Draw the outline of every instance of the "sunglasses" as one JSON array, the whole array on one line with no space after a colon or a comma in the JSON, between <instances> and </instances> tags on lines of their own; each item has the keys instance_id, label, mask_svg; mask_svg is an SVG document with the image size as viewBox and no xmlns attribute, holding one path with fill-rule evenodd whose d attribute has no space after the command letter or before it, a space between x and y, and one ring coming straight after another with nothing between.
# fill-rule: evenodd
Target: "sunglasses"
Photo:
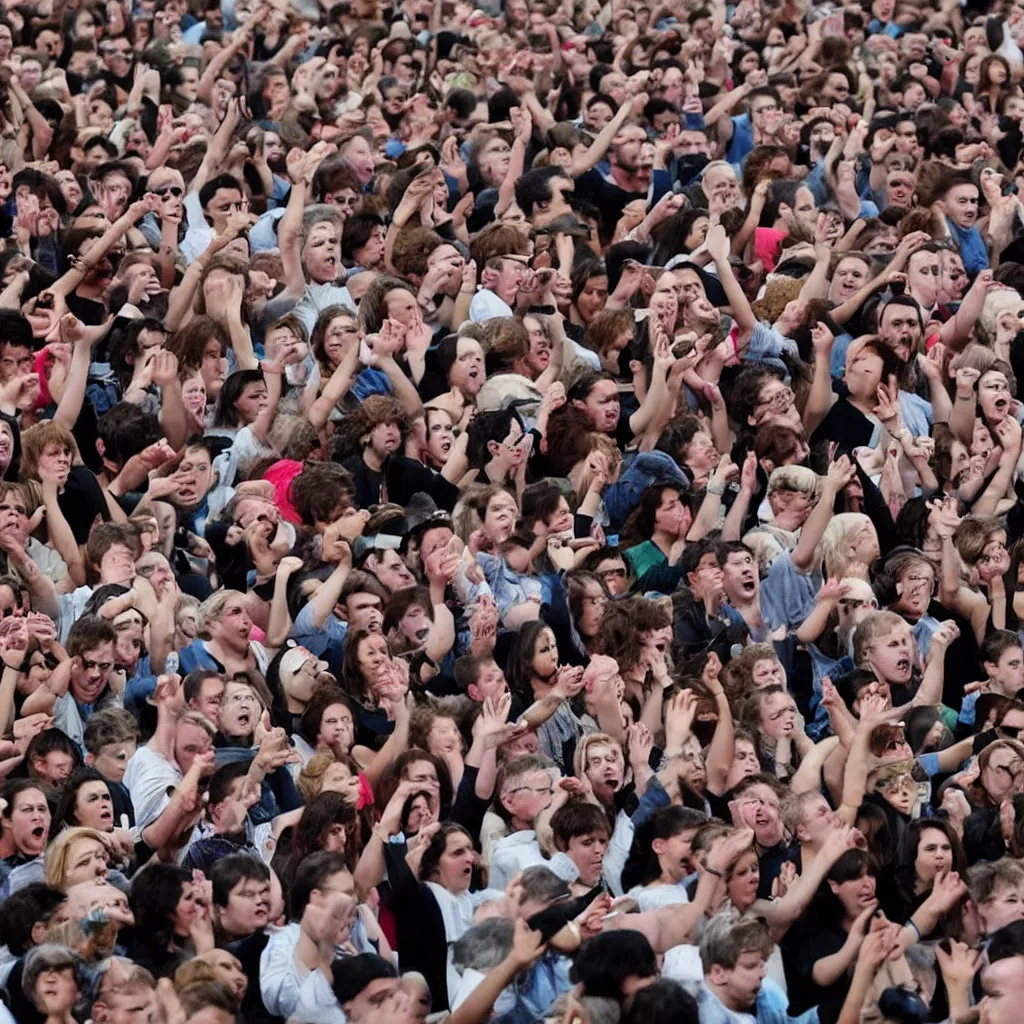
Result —
<instances>
[{"instance_id":1,"label":"sunglasses","mask_svg":"<svg viewBox=\"0 0 1024 1024\"><path fill-rule=\"evenodd\" d=\"M153 194L163 198L169 195L180 199L184 194L184 190L181 186L172 185L165 187L151 190Z\"/></svg>"}]
</instances>

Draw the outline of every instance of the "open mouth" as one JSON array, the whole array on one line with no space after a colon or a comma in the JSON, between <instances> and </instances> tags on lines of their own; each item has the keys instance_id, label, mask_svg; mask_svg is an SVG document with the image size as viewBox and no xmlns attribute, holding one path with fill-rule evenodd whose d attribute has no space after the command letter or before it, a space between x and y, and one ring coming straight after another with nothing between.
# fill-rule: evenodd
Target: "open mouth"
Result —
<instances>
[{"instance_id":1,"label":"open mouth","mask_svg":"<svg viewBox=\"0 0 1024 1024\"><path fill-rule=\"evenodd\" d=\"M112 822L113 818L112 812L108 809L104 809L100 811L99 817L101 821L105 823Z\"/></svg>"},{"instance_id":2,"label":"open mouth","mask_svg":"<svg viewBox=\"0 0 1024 1024\"><path fill-rule=\"evenodd\" d=\"M994 404L995 408L1001 411L1005 411L1008 407L1009 403L1009 399L1005 397L1000 397L995 400Z\"/></svg>"},{"instance_id":3,"label":"open mouth","mask_svg":"<svg viewBox=\"0 0 1024 1024\"><path fill-rule=\"evenodd\" d=\"M251 717L248 712L244 712L239 715L238 720L238 725L244 728L247 728L251 722Z\"/></svg>"},{"instance_id":4,"label":"open mouth","mask_svg":"<svg viewBox=\"0 0 1024 1024\"><path fill-rule=\"evenodd\" d=\"M909 673L911 667L909 658L901 658L897 663L896 668L899 673Z\"/></svg>"},{"instance_id":5,"label":"open mouth","mask_svg":"<svg viewBox=\"0 0 1024 1024\"><path fill-rule=\"evenodd\" d=\"M42 840L46 834L46 830L45 826L41 825L36 827L31 830L31 834L35 839Z\"/></svg>"},{"instance_id":6,"label":"open mouth","mask_svg":"<svg viewBox=\"0 0 1024 1024\"><path fill-rule=\"evenodd\" d=\"M414 635L419 642L424 643L429 636L430 631L428 626L416 631Z\"/></svg>"}]
</instances>

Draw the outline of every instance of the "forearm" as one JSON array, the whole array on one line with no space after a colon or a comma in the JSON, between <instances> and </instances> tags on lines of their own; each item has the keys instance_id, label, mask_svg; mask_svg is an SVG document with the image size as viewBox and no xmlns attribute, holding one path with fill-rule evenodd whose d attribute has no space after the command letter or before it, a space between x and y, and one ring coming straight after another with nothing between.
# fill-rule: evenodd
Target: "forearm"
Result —
<instances>
[{"instance_id":1,"label":"forearm","mask_svg":"<svg viewBox=\"0 0 1024 1024\"><path fill-rule=\"evenodd\" d=\"M160 421L163 432L170 446L178 452L182 449L188 436L189 426L189 418L188 411L183 401L180 381L176 378L171 384L161 388L161 400Z\"/></svg>"},{"instance_id":2,"label":"forearm","mask_svg":"<svg viewBox=\"0 0 1024 1024\"><path fill-rule=\"evenodd\" d=\"M970 394L957 393L951 407L949 422L950 429L956 438L963 444L970 446L972 442L974 425L976 417L976 396L972 389Z\"/></svg>"},{"instance_id":3,"label":"forearm","mask_svg":"<svg viewBox=\"0 0 1024 1024\"><path fill-rule=\"evenodd\" d=\"M188 267L179 285L170 292L168 312L164 323L170 331L176 331L188 321L191 311L192 304L199 280L205 265L205 259L201 256Z\"/></svg>"},{"instance_id":4,"label":"forearm","mask_svg":"<svg viewBox=\"0 0 1024 1024\"><path fill-rule=\"evenodd\" d=\"M14 695L18 679L20 674L17 669L5 664L0 677L0 737L6 734L9 728L14 724L15 716Z\"/></svg>"},{"instance_id":5,"label":"forearm","mask_svg":"<svg viewBox=\"0 0 1024 1024\"><path fill-rule=\"evenodd\" d=\"M937 646L933 640L929 658L923 674L921 683L911 702L912 706L933 706L941 703L944 678L944 663L946 648L942 645Z\"/></svg>"},{"instance_id":6,"label":"forearm","mask_svg":"<svg viewBox=\"0 0 1024 1024\"><path fill-rule=\"evenodd\" d=\"M91 352L87 343L81 342L75 345L68 374L63 393L54 416L54 421L61 424L70 430L74 427L81 413L85 397Z\"/></svg>"},{"instance_id":7,"label":"forearm","mask_svg":"<svg viewBox=\"0 0 1024 1024\"><path fill-rule=\"evenodd\" d=\"M503 991L510 983L520 969L520 964L511 954L486 974L483 979L457 1009L447 1017L446 1024L483 1024L490 1019L495 1003Z\"/></svg>"},{"instance_id":8,"label":"forearm","mask_svg":"<svg viewBox=\"0 0 1024 1024\"><path fill-rule=\"evenodd\" d=\"M821 498L802 528L798 542L791 555L792 564L800 573L809 571L824 532L834 514L835 490L826 484L822 490Z\"/></svg>"},{"instance_id":9,"label":"forearm","mask_svg":"<svg viewBox=\"0 0 1024 1024\"><path fill-rule=\"evenodd\" d=\"M517 136L512 145L508 172L499 187L497 201L495 207L495 216L500 217L510 206L514 198L514 186L522 175L525 161L526 143Z\"/></svg>"},{"instance_id":10,"label":"forearm","mask_svg":"<svg viewBox=\"0 0 1024 1024\"><path fill-rule=\"evenodd\" d=\"M803 416L803 421L806 433L809 437L829 412L832 402L832 386L830 362L831 349L827 351L816 351L812 384Z\"/></svg>"},{"instance_id":11,"label":"forearm","mask_svg":"<svg viewBox=\"0 0 1024 1024\"><path fill-rule=\"evenodd\" d=\"M630 416L629 426L635 436L641 435L668 397L668 392L666 378L666 371L663 366L656 364L653 371L650 388L639 409Z\"/></svg>"},{"instance_id":12,"label":"forearm","mask_svg":"<svg viewBox=\"0 0 1024 1024\"><path fill-rule=\"evenodd\" d=\"M697 515L694 519L685 539L689 542L695 542L703 539L717 524L721 508L722 498L721 494L716 494L707 489L705 495Z\"/></svg>"},{"instance_id":13,"label":"forearm","mask_svg":"<svg viewBox=\"0 0 1024 1024\"><path fill-rule=\"evenodd\" d=\"M714 732L707 756L707 778L710 792L718 794L723 792L735 755L735 739L734 722L730 706L724 691L719 690L714 694L716 706L717 718Z\"/></svg>"},{"instance_id":14,"label":"forearm","mask_svg":"<svg viewBox=\"0 0 1024 1024\"><path fill-rule=\"evenodd\" d=\"M971 511L975 516L986 516L995 514L997 504L1006 494L1015 471L1019 452L1011 449L1008 453L1006 450L1000 458L996 472L982 494L975 502Z\"/></svg>"},{"instance_id":15,"label":"forearm","mask_svg":"<svg viewBox=\"0 0 1024 1024\"><path fill-rule=\"evenodd\" d=\"M815 984L823 988L832 985L842 977L856 958L858 952L859 944L850 942L849 938L843 947L836 953L816 961L812 969L812 978Z\"/></svg>"},{"instance_id":16,"label":"forearm","mask_svg":"<svg viewBox=\"0 0 1024 1024\"><path fill-rule=\"evenodd\" d=\"M790 779L790 788L793 793L798 794L819 789L821 781L821 774L824 763L839 745L838 738L834 737L829 737L814 745L808 753L802 759L799 767Z\"/></svg>"},{"instance_id":17,"label":"forearm","mask_svg":"<svg viewBox=\"0 0 1024 1024\"><path fill-rule=\"evenodd\" d=\"M426 644L426 654L437 665L449 653L454 645L456 636L455 621L451 611L444 602L443 599L433 603L434 619L431 625Z\"/></svg>"},{"instance_id":18,"label":"forearm","mask_svg":"<svg viewBox=\"0 0 1024 1024\"><path fill-rule=\"evenodd\" d=\"M69 574L78 586L85 586L86 574L80 548L76 541L72 530L60 507L55 485L44 483L42 490L44 504L46 509L46 524L49 541L67 565Z\"/></svg>"},{"instance_id":19,"label":"forearm","mask_svg":"<svg viewBox=\"0 0 1024 1024\"><path fill-rule=\"evenodd\" d=\"M342 589L349 573L349 567L343 563L337 565L325 582L315 591L310 601L314 628L322 629L339 601Z\"/></svg>"},{"instance_id":20,"label":"forearm","mask_svg":"<svg viewBox=\"0 0 1024 1024\"><path fill-rule=\"evenodd\" d=\"M829 616L837 603L833 600L817 602L811 612L796 630L796 636L801 643L807 644L816 642L825 629Z\"/></svg>"},{"instance_id":21,"label":"forearm","mask_svg":"<svg viewBox=\"0 0 1024 1024\"><path fill-rule=\"evenodd\" d=\"M275 577L275 585L271 602L270 615L266 632L266 643L268 647L279 648L284 644L292 627L292 620L288 611L286 594L289 577L280 573Z\"/></svg>"},{"instance_id":22,"label":"forearm","mask_svg":"<svg viewBox=\"0 0 1024 1024\"><path fill-rule=\"evenodd\" d=\"M627 99L609 122L598 135L582 156L574 158L571 170L572 177L577 177L590 170L601 162L623 125L630 115L632 110L632 99Z\"/></svg>"},{"instance_id":23,"label":"forearm","mask_svg":"<svg viewBox=\"0 0 1024 1024\"><path fill-rule=\"evenodd\" d=\"M306 286L301 262L300 241L303 214L306 200L306 186L304 180L292 183L285 213L281 220L278 233L279 245L283 266L285 279L292 294L300 295Z\"/></svg>"},{"instance_id":24,"label":"forearm","mask_svg":"<svg viewBox=\"0 0 1024 1024\"><path fill-rule=\"evenodd\" d=\"M405 412L409 419L414 419L423 413L422 400L414 385L401 369L392 357L381 361L380 368L384 371L392 385L396 396L400 401Z\"/></svg>"},{"instance_id":25,"label":"forearm","mask_svg":"<svg viewBox=\"0 0 1024 1024\"><path fill-rule=\"evenodd\" d=\"M272 425L276 416L282 390L282 372L273 372L264 368L264 378L267 390L267 403L265 407L258 415L251 428L252 435L259 443L265 445Z\"/></svg>"},{"instance_id":26,"label":"forearm","mask_svg":"<svg viewBox=\"0 0 1024 1024\"><path fill-rule=\"evenodd\" d=\"M841 1011L836 1024L860 1024L862 1011L865 1006L869 1005L871 988L874 982L874 973L858 965L854 972L850 987L842 1005ZM951 1019L956 1020L955 1016L951 1013Z\"/></svg>"},{"instance_id":27,"label":"forearm","mask_svg":"<svg viewBox=\"0 0 1024 1024\"><path fill-rule=\"evenodd\" d=\"M725 518L722 531L722 541L739 541L742 534L743 525L747 516L753 495L748 489L741 487L730 508Z\"/></svg>"}]
</instances>

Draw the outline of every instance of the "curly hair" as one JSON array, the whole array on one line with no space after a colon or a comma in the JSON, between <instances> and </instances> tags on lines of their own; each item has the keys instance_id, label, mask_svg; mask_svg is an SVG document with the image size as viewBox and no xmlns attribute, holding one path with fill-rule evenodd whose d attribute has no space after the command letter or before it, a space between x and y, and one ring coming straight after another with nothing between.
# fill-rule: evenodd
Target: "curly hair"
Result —
<instances>
[{"instance_id":1,"label":"curly hair","mask_svg":"<svg viewBox=\"0 0 1024 1024\"><path fill-rule=\"evenodd\" d=\"M351 414L340 423L332 444L332 457L334 461L339 462L352 455L362 451L364 438L378 426L389 423L397 424L401 432L403 441L408 433L409 423L401 403L397 399L383 395L371 395Z\"/></svg>"}]
</instances>

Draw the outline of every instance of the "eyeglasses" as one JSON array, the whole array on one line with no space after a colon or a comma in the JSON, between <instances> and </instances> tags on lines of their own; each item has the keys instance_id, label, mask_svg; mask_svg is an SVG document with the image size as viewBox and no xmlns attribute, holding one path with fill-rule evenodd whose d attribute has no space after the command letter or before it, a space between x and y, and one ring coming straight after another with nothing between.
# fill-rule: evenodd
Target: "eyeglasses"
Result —
<instances>
[{"instance_id":1,"label":"eyeglasses","mask_svg":"<svg viewBox=\"0 0 1024 1024\"><path fill-rule=\"evenodd\" d=\"M625 579L627 575L627 570L623 567L621 568L617 568L604 570L598 573L599 577L604 580L613 579L611 578Z\"/></svg>"},{"instance_id":2,"label":"eyeglasses","mask_svg":"<svg viewBox=\"0 0 1024 1024\"><path fill-rule=\"evenodd\" d=\"M584 595L583 601L597 607L602 607L606 605L608 601L607 597L603 595Z\"/></svg>"},{"instance_id":3,"label":"eyeglasses","mask_svg":"<svg viewBox=\"0 0 1024 1024\"><path fill-rule=\"evenodd\" d=\"M184 189L181 187L176 185L166 186L167 187L152 189L152 194L162 197L170 195L176 198L181 198L184 194Z\"/></svg>"},{"instance_id":4,"label":"eyeglasses","mask_svg":"<svg viewBox=\"0 0 1024 1024\"><path fill-rule=\"evenodd\" d=\"M544 788L539 788L528 786L521 786L511 791L512 794L525 791L532 792L538 795L552 795L554 791L552 787Z\"/></svg>"},{"instance_id":5,"label":"eyeglasses","mask_svg":"<svg viewBox=\"0 0 1024 1024\"><path fill-rule=\"evenodd\" d=\"M757 407L766 406L779 410L788 408L795 400L794 392L788 387L785 387L771 396L761 400L757 403Z\"/></svg>"},{"instance_id":6,"label":"eyeglasses","mask_svg":"<svg viewBox=\"0 0 1024 1024\"><path fill-rule=\"evenodd\" d=\"M324 198L324 203L339 206L347 207L353 209L357 207L361 201L361 197L357 196L351 197L346 197L340 196L336 197L332 194L328 193Z\"/></svg>"}]
</instances>

